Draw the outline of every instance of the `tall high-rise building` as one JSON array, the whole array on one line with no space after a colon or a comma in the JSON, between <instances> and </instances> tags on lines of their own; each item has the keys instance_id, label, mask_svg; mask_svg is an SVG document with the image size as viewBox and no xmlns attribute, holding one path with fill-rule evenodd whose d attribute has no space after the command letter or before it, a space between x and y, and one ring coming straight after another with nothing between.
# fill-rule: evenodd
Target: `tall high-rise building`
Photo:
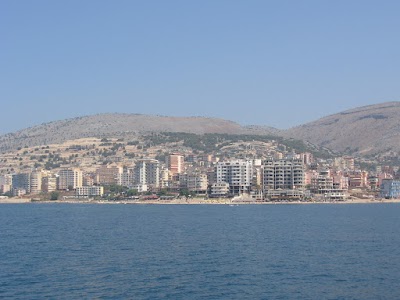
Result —
<instances>
[{"instance_id":1,"label":"tall high-rise building","mask_svg":"<svg viewBox=\"0 0 400 300\"><path fill-rule=\"evenodd\" d=\"M13 175L11 174L0 175L0 192L2 193L6 193L11 191L12 189L12 181Z\"/></svg>"},{"instance_id":2,"label":"tall high-rise building","mask_svg":"<svg viewBox=\"0 0 400 300\"><path fill-rule=\"evenodd\" d=\"M253 167L251 161L247 161L235 160L236 161L219 162L216 166L216 183L222 183L224 182L229 184L229 193L235 195L239 195L245 193L250 193L252 183Z\"/></svg>"},{"instance_id":3,"label":"tall high-rise building","mask_svg":"<svg viewBox=\"0 0 400 300\"><path fill-rule=\"evenodd\" d=\"M33 194L37 194L41 193L42 189L42 172L38 171L35 171L31 173L30 180L30 189L29 193Z\"/></svg>"},{"instance_id":4,"label":"tall high-rise building","mask_svg":"<svg viewBox=\"0 0 400 300\"><path fill-rule=\"evenodd\" d=\"M145 186L155 188L159 188L160 176L160 164L158 160L152 159L142 159L137 161L134 170L134 181L136 185Z\"/></svg>"},{"instance_id":5,"label":"tall high-rise building","mask_svg":"<svg viewBox=\"0 0 400 300\"><path fill-rule=\"evenodd\" d=\"M263 164L264 171L263 172L263 186L264 194L268 194L268 191L281 190L296 190L304 188L304 165L302 161L294 159L291 160L281 159L282 160L266 159Z\"/></svg>"},{"instance_id":6,"label":"tall high-rise building","mask_svg":"<svg viewBox=\"0 0 400 300\"><path fill-rule=\"evenodd\" d=\"M82 187L83 185L83 175L81 170L76 168L70 169L71 168L66 168L61 170L60 170L58 174L59 175L58 182L58 189L60 190L64 190L71 189L69 188L75 189L78 187Z\"/></svg>"},{"instance_id":7,"label":"tall high-rise building","mask_svg":"<svg viewBox=\"0 0 400 300\"><path fill-rule=\"evenodd\" d=\"M30 183L31 185L31 173L21 173L17 174L14 174L12 177L12 186L13 190L25 190L26 193L30 193L31 188Z\"/></svg>"}]
</instances>

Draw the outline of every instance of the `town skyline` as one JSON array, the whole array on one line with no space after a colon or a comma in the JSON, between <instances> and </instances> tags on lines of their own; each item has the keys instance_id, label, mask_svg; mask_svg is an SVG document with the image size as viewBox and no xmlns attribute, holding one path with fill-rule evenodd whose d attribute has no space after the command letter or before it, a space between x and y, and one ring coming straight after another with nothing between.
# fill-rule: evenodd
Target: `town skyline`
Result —
<instances>
[{"instance_id":1,"label":"town skyline","mask_svg":"<svg viewBox=\"0 0 400 300\"><path fill-rule=\"evenodd\" d=\"M66 201L106 201L110 203L121 200L128 201L168 201L164 203L181 203L182 196L186 202L187 197L195 196L195 203L229 203L234 200L246 203L297 202L367 201L376 201L383 198L397 199L400 195L400 174L398 162L388 163L384 157L377 156L373 159L364 159L338 154L334 154L294 140L275 140L271 137L221 134L210 134L201 138L193 134L175 133L153 134L145 136L137 136L137 139L111 138L89 138L69 141L62 144L20 148L16 151L0 155L0 192L6 197L12 196L16 199L43 201L55 200Z\"/></svg>"}]
</instances>

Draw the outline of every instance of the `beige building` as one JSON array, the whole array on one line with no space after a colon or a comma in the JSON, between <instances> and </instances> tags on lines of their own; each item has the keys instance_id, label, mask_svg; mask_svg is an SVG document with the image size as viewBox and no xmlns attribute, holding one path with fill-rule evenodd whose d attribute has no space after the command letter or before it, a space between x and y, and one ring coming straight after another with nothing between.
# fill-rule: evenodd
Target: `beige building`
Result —
<instances>
[{"instance_id":1,"label":"beige building","mask_svg":"<svg viewBox=\"0 0 400 300\"><path fill-rule=\"evenodd\" d=\"M120 177L123 172L123 167L117 166L107 165L103 165L96 170L96 183L100 185L105 185L118 184L119 182Z\"/></svg>"},{"instance_id":2,"label":"beige building","mask_svg":"<svg viewBox=\"0 0 400 300\"><path fill-rule=\"evenodd\" d=\"M60 170L58 174L59 175L58 180L58 189L60 190L75 189L83 186L83 175L81 170L77 168L67 168Z\"/></svg>"},{"instance_id":3,"label":"beige building","mask_svg":"<svg viewBox=\"0 0 400 300\"><path fill-rule=\"evenodd\" d=\"M40 194L38 193L42 192L42 172L38 171L35 171L31 173L30 180L30 193L33 194Z\"/></svg>"},{"instance_id":4,"label":"beige building","mask_svg":"<svg viewBox=\"0 0 400 300\"><path fill-rule=\"evenodd\" d=\"M207 192L208 184L207 175L202 173L192 173L188 174L184 173L186 174L180 174L179 178L180 188L189 189L187 190L192 191L196 193L205 193Z\"/></svg>"},{"instance_id":5,"label":"beige building","mask_svg":"<svg viewBox=\"0 0 400 300\"><path fill-rule=\"evenodd\" d=\"M160 171L160 188L168 188L170 185L169 170L163 167L162 167Z\"/></svg>"},{"instance_id":6,"label":"beige building","mask_svg":"<svg viewBox=\"0 0 400 300\"><path fill-rule=\"evenodd\" d=\"M95 182L94 176L95 177L93 174L84 174L83 177L83 186L93 186Z\"/></svg>"},{"instance_id":7,"label":"beige building","mask_svg":"<svg viewBox=\"0 0 400 300\"><path fill-rule=\"evenodd\" d=\"M211 197L216 197L225 196L229 194L229 184L225 182L219 182L211 185Z\"/></svg>"},{"instance_id":8,"label":"beige building","mask_svg":"<svg viewBox=\"0 0 400 300\"><path fill-rule=\"evenodd\" d=\"M48 175L50 176L42 177L42 191L45 192L51 192L56 190L57 188L57 178L56 176Z\"/></svg>"},{"instance_id":9,"label":"beige building","mask_svg":"<svg viewBox=\"0 0 400 300\"><path fill-rule=\"evenodd\" d=\"M123 172L118 175L118 185L124 186L127 187L132 187L134 184L134 168L127 168L123 170Z\"/></svg>"},{"instance_id":10,"label":"beige building","mask_svg":"<svg viewBox=\"0 0 400 300\"><path fill-rule=\"evenodd\" d=\"M0 192L2 193L6 193L11 191L12 189L12 178L13 178L12 174L7 174L0 176Z\"/></svg>"}]
</instances>

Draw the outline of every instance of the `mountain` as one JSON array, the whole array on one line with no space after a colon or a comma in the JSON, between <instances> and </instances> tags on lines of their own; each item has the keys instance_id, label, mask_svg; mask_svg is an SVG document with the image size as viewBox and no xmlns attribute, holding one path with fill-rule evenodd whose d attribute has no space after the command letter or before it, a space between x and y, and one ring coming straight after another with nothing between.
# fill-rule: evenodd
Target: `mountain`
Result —
<instances>
[{"instance_id":1,"label":"mountain","mask_svg":"<svg viewBox=\"0 0 400 300\"><path fill-rule=\"evenodd\" d=\"M360 155L391 153L391 157L400 151L400 102L389 102L356 108L328 116L306 124L286 130L280 130L266 126L242 126L237 123L223 119L200 117L175 117L132 114L101 114L57 121L47 123L0 136L0 151L4 152L19 147L62 143L68 140L91 137L111 137L128 139L144 133L155 132L180 132L200 134L213 133L239 134L281 136L281 137L299 139L339 152Z\"/></svg>"},{"instance_id":2,"label":"mountain","mask_svg":"<svg viewBox=\"0 0 400 300\"><path fill-rule=\"evenodd\" d=\"M284 132L284 136L305 140L317 145L326 147L333 150L345 153L363 155L393 152L400 152L400 102L389 102L361 107L352 109L325 117L315 121L296 127L290 129Z\"/></svg>"},{"instance_id":3,"label":"mountain","mask_svg":"<svg viewBox=\"0 0 400 300\"><path fill-rule=\"evenodd\" d=\"M109 114L102 114L80 117L47 123L0 136L0 151L6 151L15 149L18 147L31 146L62 143L68 140L91 137L102 137L128 138L139 134L153 132L182 132L199 134L212 133L243 134L270 134L275 133L279 130L268 127L243 127L237 123L223 119L200 117L178 117L158 116L135 114L129 114L111 113Z\"/></svg>"}]
</instances>

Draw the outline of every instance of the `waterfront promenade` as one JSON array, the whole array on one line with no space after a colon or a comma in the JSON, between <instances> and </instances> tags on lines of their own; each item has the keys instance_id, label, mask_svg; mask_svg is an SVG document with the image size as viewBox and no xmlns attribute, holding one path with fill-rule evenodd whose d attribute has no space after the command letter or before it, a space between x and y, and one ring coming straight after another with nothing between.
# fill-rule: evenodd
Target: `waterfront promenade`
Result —
<instances>
[{"instance_id":1,"label":"waterfront promenade","mask_svg":"<svg viewBox=\"0 0 400 300\"><path fill-rule=\"evenodd\" d=\"M143 205L147 204L156 205L230 205L282 205L305 204L365 204L372 203L370 204L389 203L400 203L400 199L383 199L379 198L369 199L361 199L357 198L340 201L315 201L311 200L307 201L290 201L286 200L282 201L252 201L248 200L242 201L240 199L212 198L207 199L201 198L178 199L166 200L129 200L111 201L88 199L74 199L50 201L45 201L26 198L10 198L6 199L0 199L0 204L12 204L35 203L53 203L57 204L68 203L75 204L79 203L86 204L132 204Z\"/></svg>"}]
</instances>

